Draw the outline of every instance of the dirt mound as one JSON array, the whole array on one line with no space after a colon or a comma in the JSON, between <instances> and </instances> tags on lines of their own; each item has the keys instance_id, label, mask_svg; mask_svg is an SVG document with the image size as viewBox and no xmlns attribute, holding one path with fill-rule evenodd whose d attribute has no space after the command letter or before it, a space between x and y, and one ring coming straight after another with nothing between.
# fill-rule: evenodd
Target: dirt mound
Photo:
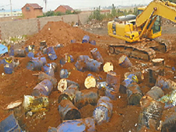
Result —
<instances>
[{"instance_id":1,"label":"dirt mound","mask_svg":"<svg viewBox=\"0 0 176 132\"><path fill-rule=\"evenodd\" d=\"M79 28L70 26L70 25L61 21L57 21L59 22L48 22L39 33L36 34L27 40L26 45L34 44L34 45L38 46L41 41L46 40L48 46L53 46L59 44L69 44L71 40L75 39L77 42L81 42L84 35L89 35L91 40L96 40L98 37L98 35L95 35L85 31Z\"/></svg>"}]
</instances>

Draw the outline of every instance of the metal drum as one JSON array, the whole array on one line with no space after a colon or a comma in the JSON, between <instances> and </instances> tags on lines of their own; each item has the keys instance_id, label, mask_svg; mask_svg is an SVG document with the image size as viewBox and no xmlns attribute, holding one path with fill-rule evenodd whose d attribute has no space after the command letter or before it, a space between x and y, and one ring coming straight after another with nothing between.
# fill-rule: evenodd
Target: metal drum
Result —
<instances>
[{"instance_id":1,"label":"metal drum","mask_svg":"<svg viewBox=\"0 0 176 132\"><path fill-rule=\"evenodd\" d=\"M97 82L96 88L97 86L98 89L98 93L97 91L99 98L101 96L105 96L106 89L108 84L105 82Z\"/></svg>"},{"instance_id":2,"label":"metal drum","mask_svg":"<svg viewBox=\"0 0 176 132\"><path fill-rule=\"evenodd\" d=\"M106 96L102 96L98 101L97 106L94 111L93 114L94 119L99 125L104 122L109 122L110 119L112 115L113 106L111 102L111 99Z\"/></svg>"},{"instance_id":3,"label":"metal drum","mask_svg":"<svg viewBox=\"0 0 176 132\"><path fill-rule=\"evenodd\" d=\"M143 95L140 88L138 84L134 83L130 84L129 84L126 91L128 99L126 100L128 100L128 104L131 105L139 105L140 103L140 99L141 99Z\"/></svg>"},{"instance_id":4,"label":"metal drum","mask_svg":"<svg viewBox=\"0 0 176 132\"><path fill-rule=\"evenodd\" d=\"M120 85L120 75L117 75L115 72L111 71L109 72L108 72L106 77L106 81L109 87L112 88L117 92L119 91Z\"/></svg>"},{"instance_id":5,"label":"metal drum","mask_svg":"<svg viewBox=\"0 0 176 132\"><path fill-rule=\"evenodd\" d=\"M93 45L96 45L96 41L95 40L91 40L89 43Z\"/></svg>"},{"instance_id":6,"label":"metal drum","mask_svg":"<svg viewBox=\"0 0 176 132\"><path fill-rule=\"evenodd\" d=\"M32 94L34 96L39 96L44 95L45 96L49 96L49 95L51 92L53 88L53 85L51 81L47 79L44 79L44 80L34 87Z\"/></svg>"},{"instance_id":7,"label":"metal drum","mask_svg":"<svg viewBox=\"0 0 176 132\"><path fill-rule=\"evenodd\" d=\"M55 73L56 72L57 72L58 65L54 62L52 62L45 65L48 67L50 66L51 63L51 66Z\"/></svg>"},{"instance_id":8,"label":"metal drum","mask_svg":"<svg viewBox=\"0 0 176 132\"><path fill-rule=\"evenodd\" d=\"M3 132L22 132L22 131L16 119L15 120L15 116L12 114L7 117L7 118L0 122L0 131Z\"/></svg>"},{"instance_id":9,"label":"metal drum","mask_svg":"<svg viewBox=\"0 0 176 132\"><path fill-rule=\"evenodd\" d=\"M174 108L171 108L165 111L163 111L162 116L162 123L161 132L175 132L176 128L176 114L175 110L176 112L176 107L172 107Z\"/></svg>"},{"instance_id":10,"label":"metal drum","mask_svg":"<svg viewBox=\"0 0 176 132\"><path fill-rule=\"evenodd\" d=\"M160 125L160 122L163 110L164 110L164 104L160 102L156 101L151 98L146 98L143 103L140 104L142 104L141 109L142 107L142 110L139 115L138 125L137 126L137 130L143 129L141 128L144 126L146 126L148 128L154 128L156 131Z\"/></svg>"},{"instance_id":11,"label":"metal drum","mask_svg":"<svg viewBox=\"0 0 176 132\"><path fill-rule=\"evenodd\" d=\"M57 132L57 128L51 127L49 127L47 132Z\"/></svg>"},{"instance_id":12,"label":"metal drum","mask_svg":"<svg viewBox=\"0 0 176 132\"><path fill-rule=\"evenodd\" d=\"M134 74L130 74L126 77L125 75L125 79L124 82L123 82L125 87L126 87L130 84L136 82L134 83L138 83L138 79L136 75Z\"/></svg>"},{"instance_id":13,"label":"metal drum","mask_svg":"<svg viewBox=\"0 0 176 132\"><path fill-rule=\"evenodd\" d=\"M163 89L164 90L165 89L172 90L176 89L176 83L173 81L169 79L167 79L162 76L158 76L157 80L156 81L155 86L157 86Z\"/></svg>"},{"instance_id":14,"label":"metal drum","mask_svg":"<svg viewBox=\"0 0 176 132\"><path fill-rule=\"evenodd\" d=\"M53 88L56 89L57 89L57 79L51 76L50 76L43 72L40 72L38 76L38 79L40 82L44 80L45 79L47 79L51 81L53 85Z\"/></svg>"},{"instance_id":15,"label":"metal drum","mask_svg":"<svg viewBox=\"0 0 176 132\"><path fill-rule=\"evenodd\" d=\"M66 79L62 79L58 82L58 86L57 89L61 92L62 92L67 89L70 85L74 84L75 85L79 88L79 84L73 81Z\"/></svg>"},{"instance_id":16,"label":"metal drum","mask_svg":"<svg viewBox=\"0 0 176 132\"><path fill-rule=\"evenodd\" d=\"M90 117L83 119L69 120L64 122L57 127L57 132L93 132L97 131L95 129L95 122L93 118Z\"/></svg>"},{"instance_id":17,"label":"metal drum","mask_svg":"<svg viewBox=\"0 0 176 132\"><path fill-rule=\"evenodd\" d=\"M46 58L44 57L38 58L40 57L34 57L36 58L32 58L32 60L27 63L27 69L34 71L38 71L39 70L40 72L44 64L46 64Z\"/></svg>"},{"instance_id":18,"label":"metal drum","mask_svg":"<svg viewBox=\"0 0 176 132\"><path fill-rule=\"evenodd\" d=\"M56 50L60 48L64 47L63 44L56 44L58 45L54 46L54 50L55 48Z\"/></svg>"},{"instance_id":19,"label":"metal drum","mask_svg":"<svg viewBox=\"0 0 176 132\"><path fill-rule=\"evenodd\" d=\"M106 72L106 73L114 70L114 67L112 62L106 62L103 67L103 71Z\"/></svg>"},{"instance_id":20,"label":"metal drum","mask_svg":"<svg viewBox=\"0 0 176 132\"><path fill-rule=\"evenodd\" d=\"M97 73L103 70L103 66L102 62L99 62L96 60L88 58L86 62L86 69L89 71L93 72L97 72Z\"/></svg>"},{"instance_id":21,"label":"metal drum","mask_svg":"<svg viewBox=\"0 0 176 132\"><path fill-rule=\"evenodd\" d=\"M70 63L74 62L73 56L72 55L64 54L64 57L60 59L60 64L63 65L66 63Z\"/></svg>"},{"instance_id":22,"label":"metal drum","mask_svg":"<svg viewBox=\"0 0 176 132\"><path fill-rule=\"evenodd\" d=\"M144 76L143 73L141 71L127 72L124 74L125 78L129 78L130 77L130 74L135 76L132 76L132 78L131 79L133 79L136 83L139 83L142 82L144 80ZM136 77L135 77L136 76ZM134 77L135 77L135 78ZM136 78L136 79L135 78ZM134 79L135 79L135 80Z\"/></svg>"},{"instance_id":23,"label":"metal drum","mask_svg":"<svg viewBox=\"0 0 176 132\"><path fill-rule=\"evenodd\" d=\"M75 38L74 40L71 40L71 43L76 43L76 42Z\"/></svg>"},{"instance_id":24,"label":"metal drum","mask_svg":"<svg viewBox=\"0 0 176 132\"><path fill-rule=\"evenodd\" d=\"M26 55L26 54L25 50L19 49L15 49L14 52L14 56L17 57L25 57Z\"/></svg>"},{"instance_id":25,"label":"metal drum","mask_svg":"<svg viewBox=\"0 0 176 132\"><path fill-rule=\"evenodd\" d=\"M44 72L50 76L54 77L54 70L52 66L53 65L49 63L49 64L44 65L43 68Z\"/></svg>"},{"instance_id":26,"label":"metal drum","mask_svg":"<svg viewBox=\"0 0 176 132\"><path fill-rule=\"evenodd\" d=\"M55 52L53 47L48 47L47 50L47 54L50 60L54 60L57 59L57 56Z\"/></svg>"},{"instance_id":27,"label":"metal drum","mask_svg":"<svg viewBox=\"0 0 176 132\"><path fill-rule=\"evenodd\" d=\"M68 70L66 69L61 69L60 72L60 78L68 78L69 74Z\"/></svg>"},{"instance_id":28,"label":"metal drum","mask_svg":"<svg viewBox=\"0 0 176 132\"><path fill-rule=\"evenodd\" d=\"M123 68L127 68L132 66L132 64L128 58L128 57L124 55L120 57L119 60L119 65L123 67Z\"/></svg>"},{"instance_id":29,"label":"metal drum","mask_svg":"<svg viewBox=\"0 0 176 132\"><path fill-rule=\"evenodd\" d=\"M95 48L91 50L91 54L94 60L97 60L99 62L105 63L104 62L103 58L97 48Z\"/></svg>"},{"instance_id":30,"label":"metal drum","mask_svg":"<svg viewBox=\"0 0 176 132\"><path fill-rule=\"evenodd\" d=\"M45 57L33 57L32 60L37 60L41 61L44 66L47 62Z\"/></svg>"},{"instance_id":31,"label":"metal drum","mask_svg":"<svg viewBox=\"0 0 176 132\"><path fill-rule=\"evenodd\" d=\"M32 60L28 62L27 65L27 69L34 71L41 71L41 69L43 65L43 63L41 61L37 60Z\"/></svg>"},{"instance_id":32,"label":"metal drum","mask_svg":"<svg viewBox=\"0 0 176 132\"><path fill-rule=\"evenodd\" d=\"M5 65L4 63L4 68L5 74L12 74L14 69L13 64L11 63L6 63Z\"/></svg>"},{"instance_id":33,"label":"metal drum","mask_svg":"<svg viewBox=\"0 0 176 132\"><path fill-rule=\"evenodd\" d=\"M82 43L89 43L89 39L91 38L87 35L85 35L82 40Z\"/></svg>"},{"instance_id":34,"label":"metal drum","mask_svg":"<svg viewBox=\"0 0 176 132\"><path fill-rule=\"evenodd\" d=\"M43 47L45 48L42 48L42 52L43 54L47 54L48 52L47 47Z\"/></svg>"},{"instance_id":35,"label":"metal drum","mask_svg":"<svg viewBox=\"0 0 176 132\"><path fill-rule=\"evenodd\" d=\"M11 56L14 56L14 45L11 45L8 53L10 57ZM9 48L9 47L8 46L8 48Z\"/></svg>"},{"instance_id":36,"label":"metal drum","mask_svg":"<svg viewBox=\"0 0 176 132\"><path fill-rule=\"evenodd\" d=\"M85 55L80 55L78 58L76 63L75 64L75 68L76 66L77 70L84 72L85 71L100 72L103 68L103 64L100 62L99 62L96 60L89 58L89 56Z\"/></svg>"},{"instance_id":37,"label":"metal drum","mask_svg":"<svg viewBox=\"0 0 176 132\"><path fill-rule=\"evenodd\" d=\"M79 108L76 108L70 100L62 100L59 105L58 108L59 113L62 120L67 120L80 119L81 117L81 115L78 109Z\"/></svg>"},{"instance_id":38,"label":"metal drum","mask_svg":"<svg viewBox=\"0 0 176 132\"><path fill-rule=\"evenodd\" d=\"M63 99L67 99L73 102L75 97L76 92L79 90L78 86L77 86L73 84L71 85L65 90L61 93L58 99L58 103L60 103Z\"/></svg>"},{"instance_id":39,"label":"metal drum","mask_svg":"<svg viewBox=\"0 0 176 132\"><path fill-rule=\"evenodd\" d=\"M93 90L89 90L85 89L86 90L78 91L76 92L74 100L74 103L76 107L81 108L86 105L88 104L95 105L96 105L98 100L98 96L97 91Z\"/></svg>"},{"instance_id":40,"label":"metal drum","mask_svg":"<svg viewBox=\"0 0 176 132\"><path fill-rule=\"evenodd\" d=\"M86 61L88 60L89 56L85 55L80 55L77 59L77 63L76 61L75 66L77 69L78 70L83 72L86 71Z\"/></svg>"},{"instance_id":41,"label":"metal drum","mask_svg":"<svg viewBox=\"0 0 176 132\"><path fill-rule=\"evenodd\" d=\"M112 88L106 87L105 94L106 96L113 100L116 100L117 98L117 92Z\"/></svg>"},{"instance_id":42,"label":"metal drum","mask_svg":"<svg viewBox=\"0 0 176 132\"><path fill-rule=\"evenodd\" d=\"M149 96L155 100L157 100L163 96L164 96L164 92L163 91L160 87L156 86L155 86L150 89L152 90L149 90L146 94L146 96Z\"/></svg>"},{"instance_id":43,"label":"metal drum","mask_svg":"<svg viewBox=\"0 0 176 132\"><path fill-rule=\"evenodd\" d=\"M88 75L85 80L84 82L84 86L88 89L94 87L96 87L96 79L92 74L88 74Z\"/></svg>"},{"instance_id":44,"label":"metal drum","mask_svg":"<svg viewBox=\"0 0 176 132\"><path fill-rule=\"evenodd\" d=\"M27 56L30 58L34 57L34 53L32 52L28 52Z\"/></svg>"}]
</instances>

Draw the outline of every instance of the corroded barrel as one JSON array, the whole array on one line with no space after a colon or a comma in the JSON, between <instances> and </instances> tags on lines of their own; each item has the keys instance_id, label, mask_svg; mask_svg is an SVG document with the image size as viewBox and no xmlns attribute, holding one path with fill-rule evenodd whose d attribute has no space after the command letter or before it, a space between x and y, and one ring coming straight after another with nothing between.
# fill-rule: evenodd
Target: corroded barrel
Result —
<instances>
[{"instance_id":1,"label":"corroded barrel","mask_svg":"<svg viewBox=\"0 0 176 132\"><path fill-rule=\"evenodd\" d=\"M71 85L65 90L61 93L58 99L58 103L60 103L63 99L67 99L73 102L75 97L76 92L79 90L78 86L77 86L73 84Z\"/></svg>"},{"instance_id":2,"label":"corroded barrel","mask_svg":"<svg viewBox=\"0 0 176 132\"><path fill-rule=\"evenodd\" d=\"M81 117L81 115L78 109L79 108L76 108L70 100L62 100L59 105L58 108L59 113L62 120L67 120L80 119Z\"/></svg>"},{"instance_id":3,"label":"corroded barrel","mask_svg":"<svg viewBox=\"0 0 176 132\"><path fill-rule=\"evenodd\" d=\"M140 88L138 84L134 83L130 84L129 84L126 91L128 98L127 98L129 106L130 105L139 105L140 103L140 99L141 99L143 95Z\"/></svg>"},{"instance_id":4,"label":"corroded barrel","mask_svg":"<svg viewBox=\"0 0 176 132\"><path fill-rule=\"evenodd\" d=\"M44 80L34 87L32 94L34 96L41 96L41 95L45 96L49 96L53 88L53 85L51 81L47 79L44 79Z\"/></svg>"},{"instance_id":5,"label":"corroded barrel","mask_svg":"<svg viewBox=\"0 0 176 132\"><path fill-rule=\"evenodd\" d=\"M74 103L76 107L81 108L86 105L88 104L95 105L97 104L98 99L98 95L96 90L89 90L85 89L87 90L78 91L76 92L74 100Z\"/></svg>"},{"instance_id":6,"label":"corroded barrel","mask_svg":"<svg viewBox=\"0 0 176 132\"><path fill-rule=\"evenodd\" d=\"M96 124L100 124L104 122L109 122L110 119L112 115L113 106L111 101L110 98L106 97L107 96L102 96L98 101L97 106L94 111L93 114L94 120L98 123Z\"/></svg>"},{"instance_id":7,"label":"corroded barrel","mask_svg":"<svg viewBox=\"0 0 176 132\"><path fill-rule=\"evenodd\" d=\"M94 59L98 61L99 62L105 63L104 62L103 58L97 48L95 48L91 50L91 54L93 58Z\"/></svg>"}]
</instances>

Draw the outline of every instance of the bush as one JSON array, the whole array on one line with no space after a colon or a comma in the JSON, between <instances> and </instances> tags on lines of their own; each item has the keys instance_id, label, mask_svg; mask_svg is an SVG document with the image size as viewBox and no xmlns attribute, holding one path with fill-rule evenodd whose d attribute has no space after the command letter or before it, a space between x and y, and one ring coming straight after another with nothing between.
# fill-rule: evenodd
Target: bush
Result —
<instances>
[{"instance_id":1,"label":"bush","mask_svg":"<svg viewBox=\"0 0 176 132\"><path fill-rule=\"evenodd\" d=\"M89 16L89 20L96 19L96 20L100 20L100 21L104 19L104 15L100 13L100 8L97 8L97 9L93 11L93 13Z\"/></svg>"},{"instance_id":2,"label":"bush","mask_svg":"<svg viewBox=\"0 0 176 132\"><path fill-rule=\"evenodd\" d=\"M73 14L71 10L66 10L66 13L64 14Z\"/></svg>"},{"instance_id":3,"label":"bush","mask_svg":"<svg viewBox=\"0 0 176 132\"><path fill-rule=\"evenodd\" d=\"M64 13L60 12L56 12L55 15L58 16L64 15Z\"/></svg>"},{"instance_id":4,"label":"bush","mask_svg":"<svg viewBox=\"0 0 176 132\"><path fill-rule=\"evenodd\" d=\"M55 12L53 11L49 11L43 14L45 15L42 16L54 16L55 14Z\"/></svg>"}]
</instances>

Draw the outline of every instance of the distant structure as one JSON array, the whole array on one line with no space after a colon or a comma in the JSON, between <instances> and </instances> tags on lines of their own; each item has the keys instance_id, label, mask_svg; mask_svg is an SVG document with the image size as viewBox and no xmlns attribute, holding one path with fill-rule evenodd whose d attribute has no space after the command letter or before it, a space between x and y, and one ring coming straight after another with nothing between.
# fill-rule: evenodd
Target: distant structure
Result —
<instances>
[{"instance_id":1,"label":"distant structure","mask_svg":"<svg viewBox=\"0 0 176 132\"><path fill-rule=\"evenodd\" d=\"M0 11L0 17L11 17L11 11L9 11L3 10L5 11ZM22 16L22 11L12 11L12 16L15 16L13 17L18 16Z\"/></svg>"},{"instance_id":2,"label":"distant structure","mask_svg":"<svg viewBox=\"0 0 176 132\"><path fill-rule=\"evenodd\" d=\"M74 9L67 5L59 5L61 6L57 7L58 8L53 11L56 12L60 12L64 13L68 10L72 12L74 11Z\"/></svg>"},{"instance_id":3,"label":"distant structure","mask_svg":"<svg viewBox=\"0 0 176 132\"><path fill-rule=\"evenodd\" d=\"M43 15L43 11L41 10L44 8L35 3L26 3L28 4L24 4L26 5L21 8L22 9L22 13L23 13L25 19L33 18L37 18L37 16L42 16Z\"/></svg>"}]
</instances>

